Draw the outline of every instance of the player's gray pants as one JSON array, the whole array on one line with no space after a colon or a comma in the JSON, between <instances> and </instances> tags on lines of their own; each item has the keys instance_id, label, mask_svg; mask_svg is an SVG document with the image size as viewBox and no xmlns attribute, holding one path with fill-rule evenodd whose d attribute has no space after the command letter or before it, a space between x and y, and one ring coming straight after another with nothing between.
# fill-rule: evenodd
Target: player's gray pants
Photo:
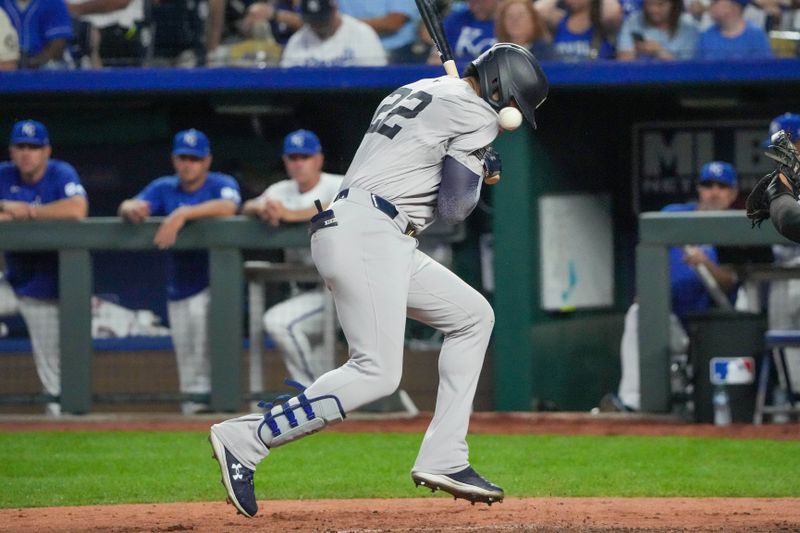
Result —
<instances>
[{"instance_id":1,"label":"player's gray pants","mask_svg":"<svg viewBox=\"0 0 800 533\"><path fill-rule=\"evenodd\" d=\"M465 439L474 395L494 321L493 311L485 298L454 274L416 249L416 240L401 233L407 222L401 214L393 221L373 206L367 193L351 189L347 199L338 200L333 206L338 225L319 230L311 238L313 260L334 296L338 316L349 345L350 358L346 364L325 374L306 389L305 395L309 400L328 395L336 395L345 413L396 391L401 379L406 315L445 332L445 338L439 358L439 384L434 417L426 433L413 470L446 474L461 470L468 465L468 447ZM214 426L215 432L229 450L249 469L270 453L257 436L262 416L248 415Z\"/></svg>"},{"instance_id":2,"label":"player's gray pants","mask_svg":"<svg viewBox=\"0 0 800 533\"><path fill-rule=\"evenodd\" d=\"M406 315L444 332L445 336L438 363L439 383L434 416L422 443L414 469L432 473L453 473L468 466L468 448L465 440L475 391L494 322L493 310L483 296L450 271L416 249L416 239L402 234L407 222L402 214L392 220L373 206L369 194L352 188L347 198L335 202L333 206L338 225L317 231L311 238L312 256L321 275L333 293L339 319L349 345L350 359L345 365L324 375L307 389L306 396L310 398L330 394L338 397L346 413L395 391L401 380Z\"/></svg>"},{"instance_id":3,"label":"player's gray pants","mask_svg":"<svg viewBox=\"0 0 800 533\"><path fill-rule=\"evenodd\" d=\"M333 204L338 226L319 230L311 237L311 252L320 274L333 292L337 313L350 349L350 359L343 366L324 375L307 389L306 396L310 398L327 394L337 395L346 413L395 391L399 385L403 366L403 349L406 315L444 332L445 336L439 359L439 386L433 418L423 441L413 469L433 473L449 474L461 470L469 464L466 436L475 391L494 322L494 312L484 297L453 273L417 249L417 241L401 232L407 223L402 214L392 220L373 206L369 194L352 188L347 198Z\"/></svg>"},{"instance_id":4,"label":"player's gray pants","mask_svg":"<svg viewBox=\"0 0 800 533\"><path fill-rule=\"evenodd\" d=\"M320 376L334 367L334 354L322 341L325 324L325 302L322 290L313 290L292 297L271 307L264 315L264 325L267 332L277 345L281 352L288 371L292 379L301 383L310 383Z\"/></svg>"},{"instance_id":5,"label":"player's gray pants","mask_svg":"<svg viewBox=\"0 0 800 533\"><path fill-rule=\"evenodd\" d=\"M20 313L24 319L29 332L36 369L45 393L55 396L59 396L61 391L60 372L59 315L59 308L57 300L43 300L27 297L17 297L8 282L0 277L0 316Z\"/></svg>"},{"instance_id":6,"label":"player's gray pants","mask_svg":"<svg viewBox=\"0 0 800 533\"><path fill-rule=\"evenodd\" d=\"M210 360L207 336L208 309L210 301L210 292L208 288L188 298L168 302L168 314L177 363L180 392L188 394L210 394ZM207 406L194 402L183 402L182 407L183 414L191 414Z\"/></svg>"}]
</instances>

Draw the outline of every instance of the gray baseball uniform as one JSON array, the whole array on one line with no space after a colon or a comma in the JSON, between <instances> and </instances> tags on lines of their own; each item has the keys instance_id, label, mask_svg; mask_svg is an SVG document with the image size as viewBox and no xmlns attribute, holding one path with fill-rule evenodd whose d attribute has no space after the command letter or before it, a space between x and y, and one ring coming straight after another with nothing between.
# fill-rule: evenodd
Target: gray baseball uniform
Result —
<instances>
[{"instance_id":1,"label":"gray baseball uniform","mask_svg":"<svg viewBox=\"0 0 800 533\"><path fill-rule=\"evenodd\" d=\"M479 176L482 172L481 149L493 141L498 132L497 114L461 79L442 77L422 80L397 89L382 101L345 177L342 193L323 216L311 239L312 254L316 267L334 295L338 316L349 345L350 358L346 364L321 376L301 395L273 408L268 416L253 414L213 426L212 433L244 466L251 469L274 448L342 419L346 413L395 391L401 380L405 320L409 316L444 332L445 338L439 359L439 386L434 416L424 438L413 470L441 474L455 473L469 464L466 436L473 398L494 321L492 307L476 290L417 249L417 241L410 234L421 231L435 219L443 162L448 155Z\"/></svg>"}]
</instances>

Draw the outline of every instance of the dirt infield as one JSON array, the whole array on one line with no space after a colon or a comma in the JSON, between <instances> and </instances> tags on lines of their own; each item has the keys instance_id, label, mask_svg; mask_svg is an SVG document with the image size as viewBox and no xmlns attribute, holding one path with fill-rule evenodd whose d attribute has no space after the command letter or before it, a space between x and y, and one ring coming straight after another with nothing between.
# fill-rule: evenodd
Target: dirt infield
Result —
<instances>
[{"instance_id":1,"label":"dirt infield","mask_svg":"<svg viewBox=\"0 0 800 533\"><path fill-rule=\"evenodd\" d=\"M424 532L569 531L800 531L800 498L730 498L509 498L501 504L472 506L462 500L428 496L413 499L361 500L262 501L260 515L250 520L236 515L232 507L218 502L11 509L0 509L0 532L99 532L189 531L194 532L249 531L279 532L290 531L420 531ZM591 415L562 413L532 413L510 414L480 413L473 416L470 432L502 434L681 435L800 440L800 424L752 426L743 424L722 428L701 424L686 424L664 417L645 417L622 415ZM152 417L137 415L92 415L51 420L38 417L0 417L0 431L175 431L204 431L222 416L183 418L166 415ZM410 419L379 419L361 417L330 429L337 431L384 431L423 432L430 420L429 414Z\"/></svg>"},{"instance_id":2,"label":"dirt infield","mask_svg":"<svg viewBox=\"0 0 800 533\"><path fill-rule=\"evenodd\" d=\"M345 531L374 532L378 531L437 532L566 531L759 531L797 531L800 526L800 500L796 499L584 498L510 498L501 504L471 506L465 502L442 498L416 498L388 500L261 501L261 513L251 520L235 515L232 507L219 503L155 504L0 510L0 531L71 532L217 532L322 532Z\"/></svg>"}]
</instances>

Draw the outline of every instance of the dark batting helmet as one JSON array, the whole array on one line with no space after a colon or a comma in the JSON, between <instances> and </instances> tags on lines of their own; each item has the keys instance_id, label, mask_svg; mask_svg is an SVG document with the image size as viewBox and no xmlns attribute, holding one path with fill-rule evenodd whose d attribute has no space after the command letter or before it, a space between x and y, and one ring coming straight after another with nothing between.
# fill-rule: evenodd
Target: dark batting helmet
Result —
<instances>
[{"instance_id":1,"label":"dark batting helmet","mask_svg":"<svg viewBox=\"0 0 800 533\"><path fill-rule=\"evenodd\" d=\"M513 98L523 115L532 126L536 127L534 112L544 101L547 97L549 85L545 75L537 59L524 47L510 43L497 43L469 64L464 72L464 76L476 77L480 84L482 98L497 111L509 105ZM496 101L492 95L498 95Z\"/></svg>"}]
</instances>

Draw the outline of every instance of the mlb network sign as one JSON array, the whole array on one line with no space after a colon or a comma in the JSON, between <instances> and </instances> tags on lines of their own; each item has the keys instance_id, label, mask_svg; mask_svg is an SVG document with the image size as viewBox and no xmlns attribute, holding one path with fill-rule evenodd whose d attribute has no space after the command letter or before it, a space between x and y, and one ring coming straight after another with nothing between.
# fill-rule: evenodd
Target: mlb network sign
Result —
<instances>
[{"instance_id":1,"label":"mlb network sign","mask_svg":"<svg viewBox=\"0 0 800 533\"><path fill-rule=\"evenodd\" d=\"M763 142L767 139L770 117L763 120L739 121L665 122L639 123L633 125L633 147L632 168L634 212L657 211L670 203L680 203L695 199L696 178L701 166L716 159L733 164L738 173L740 191L747 193L758 179L775 166L764 154Z\"/></svg>"}]
</instances>

